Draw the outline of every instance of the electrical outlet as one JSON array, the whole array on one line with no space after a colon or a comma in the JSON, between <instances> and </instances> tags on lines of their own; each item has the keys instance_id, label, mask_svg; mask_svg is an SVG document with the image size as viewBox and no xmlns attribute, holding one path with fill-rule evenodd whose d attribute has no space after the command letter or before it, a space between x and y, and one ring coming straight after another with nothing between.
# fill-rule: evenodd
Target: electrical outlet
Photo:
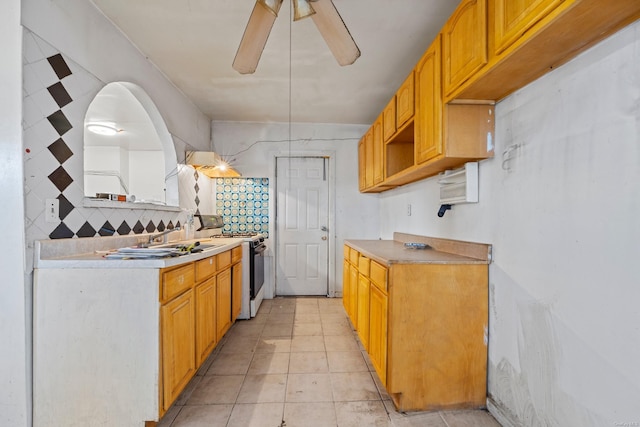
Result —
<instances>
[{"instance_id":1,"label":"electrical outlet","mask_svg":"<svg viewBox=\"0 0 640 427\"><path fill-rule=\"evenodd\" d=\"M407 207L407 216L411 216L411 208L412 208L411 204L408 204Z\"/></svg>"},{"instance_id":2,"label":"electrical outlet","mask_svg":"<svg viewBox=\"0 0 640 427\"><path fill-rule=\"evenodd\" d=\"M50 223L60 222L59 213L59 199L46 199L45 204L45 222Z\"/></svg>"}]
</instances>

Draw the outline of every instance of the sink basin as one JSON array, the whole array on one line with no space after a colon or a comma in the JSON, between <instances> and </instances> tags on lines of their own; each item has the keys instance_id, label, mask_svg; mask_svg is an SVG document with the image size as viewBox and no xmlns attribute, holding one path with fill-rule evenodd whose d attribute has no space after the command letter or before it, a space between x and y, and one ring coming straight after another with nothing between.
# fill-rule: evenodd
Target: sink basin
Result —
<instances>
[{"instance_id":1,"label":"sink basin","mask_svg":"<svg viewBox=\"0 0 640 427\"><path fill-rule=\"evenodd\" d=\"M169 244L163 244L151 246L154 248L167 248L176 249L187 248L192 243L173 243ZM217 244L212 244L202 243L193 248L191 252L198 252L213 249L223 245Z\"/></svg>"}]
</instances>

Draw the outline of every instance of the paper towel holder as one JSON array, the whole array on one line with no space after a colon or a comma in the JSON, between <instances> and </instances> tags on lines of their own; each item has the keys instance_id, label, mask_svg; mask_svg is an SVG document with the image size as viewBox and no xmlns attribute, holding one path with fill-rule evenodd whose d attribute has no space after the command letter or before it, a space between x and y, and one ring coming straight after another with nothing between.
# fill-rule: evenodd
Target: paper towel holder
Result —
<instances>
[{"instance_id":1,"label":"paper towel holder","mask_svg":"<svg viewBox=\"0 0 640 427\"><path fill-rule=\"evenodd\" d=\"M478 195L479 191L478 186L478 162L468 162L463 167L458 169L445 171L441 176L438 182L440 186L440 201L441 205L450 205L462 203L477 203L479 199Z\"/></svg>"}]
</instances>

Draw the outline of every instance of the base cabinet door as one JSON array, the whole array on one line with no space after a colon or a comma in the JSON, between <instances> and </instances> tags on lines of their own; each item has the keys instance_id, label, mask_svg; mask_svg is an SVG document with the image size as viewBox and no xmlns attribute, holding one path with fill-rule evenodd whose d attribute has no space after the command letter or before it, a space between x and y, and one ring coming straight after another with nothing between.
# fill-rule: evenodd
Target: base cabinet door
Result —
<instances>
[{"instance_id":1,"label":"base cabinet door","mask_svg":"<svg viewBox=\"0 0 640 427\"><path fill-rule=\"evenodd\" d=\"M235 322L241 311L242 299L242 263L238 263L233 265L231 274L232 282L232 322Z\"/></svg>"},{"instance_id":2,"label":"base cabinet door","mask_svg":"<svg viewBox=\"0 0 640 427\"><path fill-rule=\"evenodd\" d=\"M342 293L343 303L343 307L349 316L350 302L350 281L349 277L350 265L346 257L343 261L343 289Z\"/></svg>"},{"instance_id":3,"label":"base cabinet door","mask_svg":"<svg viewBox=\"0 0 640 427\"><path fill-rule=\"evenodd\" d=\"M358 307L357 311L358 321L357 320L358 325L357 329L358 335L365 350L368 350L369 340L369 334L370 330L369 326L370 322L369 316L370 296L370 283L369 279L361 274L359 274L358 285Z\"/></svg>"},{"instance_id":4,"label":"base cabinet door","mask_svg":"<svg viewBox=\"0 0 640 427\"><path fill-rule=\"evenodd\" d=\"M231 269L229 268L224 270L217 275L217 340L219 341L231 326L232 285L231 278Z\"/></svg>"},{"instance_id":5,"label":"base cabinet door","mask_svg":"<svg viewBox=\"0 0 640 427\"><path fill-rule=\"evenodd\" d=\"M375 286L371 285L370 290L369 323L369 347L368 351L372 363L383 385L387 386L387 325L388 317L387 313L388 301L388 296Z\"/></svg>"},{"instance_id":6,"label":"base cabinet door","mask_svg":"<svg viewBox=\"0 0 640 427\"><path fill-rule=\"evenodd\" d=\"M349 289L350 293L349 300L350 307L347 311L350 318L352 322L353 327L357 329L357 307L358 301L357 297L358 283L358 270L356 266L350 265L349 279L350 281Z\"/></svg>"},{"instance_id":7,"label":"base cabinet door","mask_svg":"<svg viewBox=\"0 0 640 427\"><path fill-rule=\"evenodd\" d=\"M167 410L196 372L195 335L195 300L192 288L161 307L161 317L163 394L163 409Z\"/></svg>"},{"instance_id":8,"label":"base cabinet door","mask_svg":"<svg viewBox=\"0 0 640 427\"><path fill-rule=\"evenodd\" d=\"M217 343L216 314L216 278L213 277L195 287L196 315L196 346L197 366L201 365L208 356Z\"/></svg>"}]
</instances>

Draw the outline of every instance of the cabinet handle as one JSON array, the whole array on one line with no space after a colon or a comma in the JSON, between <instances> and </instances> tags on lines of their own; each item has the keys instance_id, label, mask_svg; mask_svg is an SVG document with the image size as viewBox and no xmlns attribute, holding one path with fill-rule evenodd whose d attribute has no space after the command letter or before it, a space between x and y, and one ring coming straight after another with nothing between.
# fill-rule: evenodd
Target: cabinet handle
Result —
<instances>
[{"instance_id":1,"label":"cabinet handle","mask_svg":"<svg viewBox=\"0 0 640 427\"><path fill-rule=\"evenodd\" d=\"M178 282L181 286L184 282L184 275L183 277L182 275L178 277Z\"/></svg>"},{"instance_id":2,"label":"cabinet handle","mask_svg":"<svg viewBox=\"0 0 640 427\"><path fill-rule=\"evenodd\" d=\"M213 258L210 258L209 260L209 264L212 265L213 263Z\"/></svg>"}]
</instances>

